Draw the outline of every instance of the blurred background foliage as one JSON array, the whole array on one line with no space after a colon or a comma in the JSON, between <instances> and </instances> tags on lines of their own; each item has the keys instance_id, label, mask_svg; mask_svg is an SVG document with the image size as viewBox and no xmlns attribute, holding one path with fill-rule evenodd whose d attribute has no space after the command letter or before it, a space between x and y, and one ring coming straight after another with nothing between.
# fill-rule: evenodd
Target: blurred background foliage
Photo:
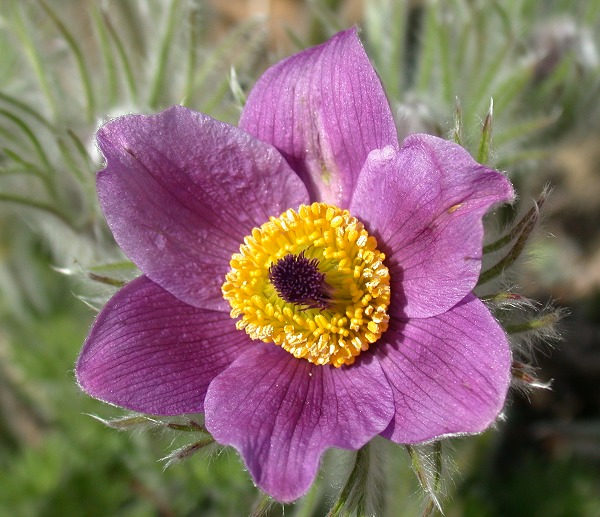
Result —
<instances>
[{"instance_id":1,"label":"blurred background foliage","mask_svg":"<svg viewBox=\"0 0 600 517\"><path fill-rule=\"evenodd\" d=\"M123 113L154 112L177 102L235 124L249 89L265 67L286 55L322 41L339 30L358 23L368 53L385 86L401 136L420 130L461 141L476 157L508 172L521 196L514 209L499 214L506 220L526 210L548 181L555 189L544 209L543 224L531 240L526 253L494 288L516 286L524 295L570 308L571 314L560 326L564 341L554 350L537 345L538 376L554 380L553 389L512 395L497 431L445 444L443 504L447 516L600 516L600 211L600 1L594 0L451 0L447 1L341 0L0 0L0 514L15 516L185 516L292 515L325 515L353 466L354 453L330 451L315 487L299 505L284 508L260 497L235 453L212 446L164 471L159 459L195 439L166 426L145 422L146 431L117 432L91 417L116 418L124 413L79 393L72 368L94 314L121 282L138 274L113 243L95 199L94 174L103 164L92 137L101 122ZM405 449L376 439L370 461L384 461L384 515L418 515L425 507ZM515 343L532 343L530 331L514 334ZM479 295L495 291L486 283Z\"/></svg>"}]
</instances>

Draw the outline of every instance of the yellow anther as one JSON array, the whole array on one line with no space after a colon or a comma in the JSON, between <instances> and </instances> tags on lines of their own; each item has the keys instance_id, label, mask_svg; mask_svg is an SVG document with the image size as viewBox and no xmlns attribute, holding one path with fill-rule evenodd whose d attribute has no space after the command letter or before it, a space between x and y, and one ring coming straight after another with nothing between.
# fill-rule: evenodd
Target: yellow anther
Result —
<instances>
[{"instance_id":1,"label":"yellow anther","mask_svg":"<svg viewBox=\"0 0 600 517\"><path fill-rule=\"evenodd\" d=\"M368 234L363 225L346 210L322 203L300 206L297 212L290 208L278 218L273 217L259 228L254 228L240 247L240 252L233 255L230 262L230 270L222 287L223 296L231 305L231 318L237 318L236 327L247 332L252 339L275 343L295 356L319 365L332 365L336 367L352 364L357 356L378 340L387 328L389 319L387 312L390 300L389 271L383 263L385 255L378 250L376 239ZM315 260L327 290L327 302L324 307L290 303L282 299L270 281L269 268L288 254L297 255L303 254L308 260Z\"/></svg>"},{"instance_id":2,"label":"yellow anther","mask_svg":"<svg viewBox=\"0 0 600 517\"><path fill-rule=\"evenodd\" d=\"M342 217L338 215L333 218L330 223L332 228L336 228L342 225L344 221Z\"/></svg>"}]
</instances>

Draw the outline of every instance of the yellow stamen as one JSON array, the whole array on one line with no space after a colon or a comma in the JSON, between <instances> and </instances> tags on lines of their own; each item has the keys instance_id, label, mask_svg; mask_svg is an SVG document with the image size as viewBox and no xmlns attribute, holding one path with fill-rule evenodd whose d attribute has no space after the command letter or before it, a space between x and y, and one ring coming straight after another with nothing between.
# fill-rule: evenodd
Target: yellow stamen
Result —
<instances>
[{"instance_id":1,"label":"yellow stamen","mask_svg":"<svg viewBox=\"0 0 600 517\"><path fill-rule=\"evenodd\" d=\"M389 271L383 263L385 255L377 249L376 239L368 234L363 225L347 211L324 203L314 203L310 205L301 205L297 212L291 208L277 218L273 217L259 228L254 228L230 262L231 268L222 287L223 296L231 304L231 318L241 318L236 322L237 329L244 329L251 338L277 344L295 356L320 365L330 364L336 367L352 364L357 356L378 340L388 327L389 318L387 311L390 300ZM330 292L329 301L325 307L312 307L286 302L279 295L269 279L269 268L287 255L300 255L302 252L307 259L317 259L319 271L325 275L325 282Z\"/></svg>"}]
</instances>

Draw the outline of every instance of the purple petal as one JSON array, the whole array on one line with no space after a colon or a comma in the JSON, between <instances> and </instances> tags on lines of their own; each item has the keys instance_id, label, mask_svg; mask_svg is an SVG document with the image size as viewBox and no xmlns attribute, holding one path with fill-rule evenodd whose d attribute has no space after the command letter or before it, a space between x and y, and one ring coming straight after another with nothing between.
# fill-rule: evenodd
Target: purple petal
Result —
<instances>
[{"instance_id":1,"label":"purple petal","mask_svg":"<svg viewBox=\"0 0 600 517\"><path fill-rule=\"evenodd\" d=\"M175 106L159 114L148 116L135 115L122 117L106 124L98 131L98 141L107 161L107 167L98 174L97 185L99 198L109 225L119 245L147 276L183 301L200 308L228 310L228 304L222 297L220 289L232 255L252 229L291 207L295 208L308 200L305 186L272 146L258 141L243 131L182 107Z\"/></svg>"},{"instance_id":2,"label":"purple petal","mask_svg":"<svg viewBox=\"0 0 600 517\"><path fill-rule=\"evenodd\" d=\"M358 175L369 152L387 145L398 147L396 130L390 109L380 82L353 28L336 35L324 44L306 50L284 60L267 70L257 83L250 94L240 120L240 126L258 138L276 146L307 185L312 199L344 207L348 205Z\"/></svg>"},{"instance_id":3,"label":"purple petal","mask_svg":"<svg viewBox=\"0 0 600 517\"><path fill-rule=\"evenodd\" d=\"M417 443L448 435L481 432L492 423L502 408L510 381L511 353L505 334L481 301L471 295L446 313L425 319L414 319L401 324L396 319L374 350L394 391L396 414L390 425L381 435L399 443Z\"/></svg>"},{"instance_id":4,"label":"purple petal","mask_svg":"<svg viewBox=\"0 0 600 517\"><path fill-rule=\"evenodd\" d=\"M296 499L307 491L316 474L321 454L328 447L358 449L387 426L393 412L393 400L389 386L377 361L359 360L350 367L335 368L327 366L318 366L296 358L274 345L257 343L211 383L205 400L206 426L218 442L231 445L238 449L257 485L278 500L288 502Z\"/></svg>"},{"instance_id":5,"label":"purple petal","mask_svg":"<svg viewBox=\"0 0 600 517\"><path fill-rule=\"evenodd\" d=\"M246 334L237 330L234 322L227 313L197 309L182 302L148 279L142 276L122 288L107 304L97 318L85 343L76 367L76 374L80 387L92 396L113 404L149 414L170 415L203 411L204 398L209 383L233 361L244 347L252 346Z\"/></svg>"},{"instance_id":6,"label":"purple petal","mask_svg":"<svg viewBox=\"0 0 600 517\"><path fill-rule=\"evenodd\" d=\"M457 145L429 135L413 135L405 140L399 153L390 148L371 153L359 178L350 210L377 238L381 249L386 253L391 275L392 300L389 313L397 317L429 317L446 311L465 297L475 287L481 267L483 231L482 217L493 204L512 199L513 191L510 182L501 174L476 163L464 149Z\"/></svg>"}]
</instances>

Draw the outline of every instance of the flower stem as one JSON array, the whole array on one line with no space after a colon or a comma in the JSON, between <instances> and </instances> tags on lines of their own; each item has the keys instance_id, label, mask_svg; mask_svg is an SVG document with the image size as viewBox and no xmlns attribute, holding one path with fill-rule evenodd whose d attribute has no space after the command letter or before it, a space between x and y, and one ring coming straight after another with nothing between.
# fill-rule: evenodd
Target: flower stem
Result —
<instances>
[{"instance_id":1,"label":"flower stem","mask_svg":"<svg viewBox=\"0 0 600 517\"><path fill-rule=\"evenodd\" d=\"M354 509L356 509L356 515L361 516L365 514L365 499L366 493L364 489L369 470L370 450L370 444L367 444L357 451L354 467L336 502L327 515L327 517L338 517L349 514Z\"/></svg>"},{"instance_id":2,"label":"flower stem","mask_svg":"<svg viewBox=\"0 0 600 517\"><path fill-rule=\"evenodd\" d=\"M560 315L558 311L555 311L527 321L511 325L505 325L505 331L509 334L513 334L525 332L553 326L555 324L560 320Z\"/></svg>"},{"instance_id":3,"label":"flower stem","mask_svg":"<svg viewBox=\"0 0 600 517\"><path fill-rule=\"evenodd\" d=\"M411 459L413 469L421 487L428 496L428 501L423 512L423 517L429 517L436 508L441 513L443 513L437 495L441 486L441 477L443 465L442 456L442 446L440 440L432 444L432 451L431 458L427 458L424 452L415 446L409 445L405 446Z\"/></svg>"},{"instance_id":4,"label":"flower stem","mask_svg":"<svg viewBox=\"0 0 600 517\"><path fill-rule=\"evenodd\" d=\"M271 508L272 508L275 502L269 495L265 494L261 494L251 513L248 517L267 517Z\"/></svg>"}]
</instances>

